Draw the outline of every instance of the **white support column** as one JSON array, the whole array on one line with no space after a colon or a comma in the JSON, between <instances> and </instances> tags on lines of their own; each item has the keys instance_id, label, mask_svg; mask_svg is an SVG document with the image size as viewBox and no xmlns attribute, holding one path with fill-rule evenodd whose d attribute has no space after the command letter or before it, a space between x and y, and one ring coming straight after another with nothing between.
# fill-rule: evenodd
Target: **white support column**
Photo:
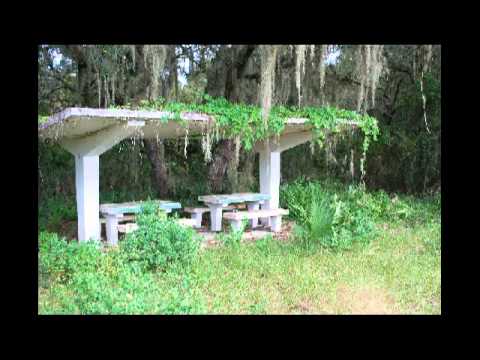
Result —
<instances>
[{"instance_id":1,"label":"white support column","mask_svg":"<svg viewBox=\"0 0 480 360\"><path fill-rule=\"evenodd\" d=\"M99 198L99 156L89 156L75 155L76 179L76 195L78 219L78 240L81 242L86 241L91 239L96 240L100 240Z\"/></svg>"},{"instance_id":2,"label":"white support column","mask_svg":"<svg viewBox=\"0 0 480 360\"><path fill-rule=\"evenodd\" d=\"M262 205L262 209L277 209L279 206L279 195L281 167L280 157L282 152L296 146L312 140L312 132L309 130L296 133L292 133L281 136L279 141L275 142L273 137L269 140L270 149L267 148L265 141L260 142L255 145L254 151L259 152L260 157L259 161L260 171L260 192L271 195L271 199L267 201ZM271 223L270 218L263 218L259 220L263 223L261 224L270 225ZM273 222L278 229L278 223L281 223L281 220Z\"/></svg>"},{"instance_id":3,"label":"white support column","mask_svg":"<svg viewBox=\"0 0 480 360\"><path fill-rule=\"evenodd\" d=\"M266 149L260 153L260 193L269 194L271 198L262 205L262 209L275 209L279 207L279 198L280 176L280 158L281 154L280 151L272 151L268 152ZM264 218L260 220L264 225L269 225L269 218Z\"/></svg>"},{"instance_id":4,"label":"white support column","mask_svg":"<svg viewBox=\"0 0 480 360\"><path fill-rule=\"evenodd\" d=\"M78 238L79 242L87 241L91 239L96 240L100 240L99 200L99 156L106 151L122 140L134 134L134 132L145 125L145 121L139 121L131 120L123 124L118 124L89 135L79 138L64 139L60 142L63 147L75 156L76 184L76 194L78 221Z\"/></svg>"}]
</instances>

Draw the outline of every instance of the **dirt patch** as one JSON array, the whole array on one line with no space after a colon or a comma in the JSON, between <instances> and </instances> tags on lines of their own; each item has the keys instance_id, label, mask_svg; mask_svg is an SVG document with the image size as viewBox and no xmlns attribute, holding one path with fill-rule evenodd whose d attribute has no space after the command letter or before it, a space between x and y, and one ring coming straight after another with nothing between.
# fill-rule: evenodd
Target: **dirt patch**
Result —
<instances>
[{"instance_id":1,"label":"dirt patch","mask_svg":"<svg viewBox=\"0 0 480 360\"><path fill-rule=\"evenodd\" d=\"M394 299L386 290L378 287L370 286L353 287L344 285L338 287L337 292L337 307L343 312L347 312L353 314L393 314L398 313Z\"/></svg>"},{"instance_id":2,"label":"dirt patch","mask_svg":"<svg viewBox=\"0 0 480 360\"><path fill-rule=\"evenodd\" d=\"M296 304L292 310L301 312L302 313L310 313L315 312L315 309L313 305L310 301L306 300L303 300Z\"/></svg>"},{"instance_id":3,"label":"dirt patch","mask_svg":"<svg viewBox=\"0 0 480 360\"><path fill-rule=\"evenodd\" d=\"M294 226L294 222L293 221L289 221L283 220L282 222L282 226L281 231L275 234L274 237L274 238L279 240L282 241L288 241L290 237L290 235Z\"/></svg>"},{"instance_id":4,"label":"dirt patch","mask_svg":"<svg viewBox=\"0 0 480 360\"><path fill-rule=\"evenodd\" d=\"M268 227L260 226L254 229L248 228L244 231L241 241L243 243L251 243L263 238L268 235L271 235L275 240L286 241L289 239L294 223L291 221L283 221L281 231L277 233L272 233ZM222 245L217 236L221 233L211 232L207 227L203 227L195 230L202 238L201 248L209 248ZM228 234L231 230L226 228L222 228L223 234Z\"/></svg>"}]
</instances>

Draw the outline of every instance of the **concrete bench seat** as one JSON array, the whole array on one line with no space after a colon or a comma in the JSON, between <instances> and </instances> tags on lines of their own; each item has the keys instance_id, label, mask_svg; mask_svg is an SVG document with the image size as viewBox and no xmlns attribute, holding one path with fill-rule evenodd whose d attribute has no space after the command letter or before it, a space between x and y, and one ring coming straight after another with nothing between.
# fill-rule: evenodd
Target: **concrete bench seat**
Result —
<instances>
[{"instance_id":1,"label":"concrete bench seat","mask_svg":"<svg viewBox=\"0 0 480 360\"><path fill-rule=\"evenodd\" d=\"M253 211L244 211L224 213L222 218L229 220L233 228L237 230L241 228L241 224L242 220L247 219L270 218L271 228L273 232L279 232L281 229L281 219L283 215L288 215L289 211L285 209L279 208L277 209L265 209Z\"/></svg>"},{"instance_id":2,"label":"concrete bench seat","mask_svg":"<svg viewBox=\"0 0 480 360\"><path fill-rule=\"evenodd\" d=\"M123 233L130 233L138 229L138 225L135 223L128 223L126 224L118 225L118 232Z\"/></svg>"},{"instance_id":3,"label":"concrete bench seat","mask_svg":"<svg viewBox=\"0 0 480 360\"><path fill-rule=\"evenodd\" d=\"M194 219L185 218L181 218L176 221L181 225L185 227L195 227L196 223L196 220Z\"/></svg>"},{"instance_id":4,"label":"concrete bench seat","mask_svg":"<svg viewBox=\"0 0 480 360\"><path fill-rule=\"evenodd\" d=\"M203 214L211 211L208 207L185 207L184 211L191 214L191 219L195 221L195 225L192 227L197 228L201 228L202 218ZM238 204L233 205L230 205L223 208L223 210L228 210L245 209L245 205L243 204Z\"/></svg>"},{"instance_id":5,"label":"concrete bench seat","mask_svg":"<svg viewBox=\"0 0 480 360\"><path fill-rule=\"evenodd\" d=\"M123 216L118 218L118 222L133 221L135 221L135 216L133 215L125 215ZM105 224L106 223L106 219L102 217L101 219L100 217L100 222L101 224Z\"/></svg>"}]
</instances>

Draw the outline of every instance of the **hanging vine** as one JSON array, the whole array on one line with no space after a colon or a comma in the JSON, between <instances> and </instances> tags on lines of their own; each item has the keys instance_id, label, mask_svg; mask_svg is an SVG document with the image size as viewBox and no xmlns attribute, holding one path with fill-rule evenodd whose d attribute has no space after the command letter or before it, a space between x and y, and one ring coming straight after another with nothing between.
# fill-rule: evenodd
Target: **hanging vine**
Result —
<instances>
[{"instance_id":1,"label":"hanging vine","mask_svg":"<svg viewBox=\"0 0 480 360\"><path fill-rule=\"evenodd\" d=\"M151 76L151 82L147 88L147 99L157 99L159 96L159 85L161 74L164 68L165 63L167 56L167 46L163 45L144 45L143 50L144 59L145 65Z\"/></svg>"},{"instance_id":2,"label":"hanging vine","mask_svg":"<svg viewBox=\"0 0 480 360\"><path fill-rule=\"evenodd\" d=\"M264 124L267 124L268 119L272 103L273 92L275 85L275 71L276 57L278 49L278 45L263 45L260 47L261 61L261 86L260 95L262 111L262 116L264 120Z\"/></svg>"},{"instance_id":3,"label":"hanging vine","mask_svg":"<svg viewBox=\"0 0 480 360\"><path fill-rule=\"evenodd\" d=\"M211 161L211 149L213 137L235 139L235 152L239 153L241 146L247 151L251 150L257 141L266 140L273 136L277 136L284 130L286 118L306 118L306 124L312 126L317 144L321 147L327 132L337 132L348 121L353 121L364 134L363 151L365 155L371 141L376 139L379 131L376 119L366 114L360 114L354 111L329 107L310 107L294 108L283 106L271 106L268 121L265 125L262 109L256 106L239 103L231 103L223 98L213 98L208 95L204 95L204 103L200 104L157 101L142 101L135 109L167 111L173 113L172 119L179 122L185 126L185 122L181 120L181 112L195 112L209 115L213 119L202 132L201 137L202 150L206 161ZM124 106L116 108L130 108Z\"/></svg>"},{"instance_id":4,"label":"hanging vine","mask_svg":"<svg viewBox=\"0 0 480 360\"><path fill-rule=\"evenodd\" d=\"M365 112L368 107L368 99L370 95L371 105L374 106L375 102L376 89L382 74L388 70L384 65L386 61L383 52L383 45L362 45L357 47L356 56L356 74L359 80L359 87L357 95L357 112Z\"/></svg>"},{"instance_id":5,"label":"hanging vine","mask_svg":"<svg viewBox=\"0 0 480 360\"><path fill-rule=\"evenodd\" d=\"M295 71L296 81L296 86L298 94L298 104L300 107L302 103L301 88L301 83L302 77L305 73L305 61L307 46L305 45L297 45L296 48L296 67Z\"/></svg>"},{"instance_id":6,"label":"hanging vine","mask_svg":"<svg viewBox=\"0 0 480 360\"><path fill-rule=\"evenodd\" d=\"M375 101L376 89L382 73L386 71L384 66L385 62L385 58L383 55L383 45L362 45L357 48L356 57L356 73L360 83L357 95L357 112L365 114L368 107L368 99L370 94L371 104L374 107ZM363 145L362 157L360 158L361 183L364 184L365 174L365 169L366 153L371 139L366 136Z\"/></svg>"},{"instance_id":7,"label":"hanging vine","mask_svg":"<svg viewBox=\"0 0 480 360\"><path fill-rule=\"evenodd\" d=\"M325 70L326 72L325 63L325 59L327 47L326 45L320 45L319 50L319 95L321 99L321 104L324 105L324 96L325 76Z\"/></svg>"},{"instance_id":8,"label":"hanging vine","mask_svg":"<svg viewBox=\"0 0 480 360\"><path fill-rule=\"evenodd\" d=\"M430 71L430 68L432 60L432 55L433 45L420 45L416 47L414 56L413 65L414 74L415 78L419 80L420 86L420 91L422 99L422 103L423 115L426 129L429 134L431 133L428 124L427 120L426 107L426 96L424 90L424 77L426 73Z\"/></svg>"}]
</instances>

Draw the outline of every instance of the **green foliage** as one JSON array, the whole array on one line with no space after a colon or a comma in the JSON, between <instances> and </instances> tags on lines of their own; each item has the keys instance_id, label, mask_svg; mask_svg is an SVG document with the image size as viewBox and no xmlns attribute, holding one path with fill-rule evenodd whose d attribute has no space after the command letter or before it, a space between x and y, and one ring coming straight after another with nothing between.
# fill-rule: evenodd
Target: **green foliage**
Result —
<instances>
[{"instance_id":1,"label":"green foliage","mask_svg":"<svg viewBox=\"0 0 480 360\"><path fill-rule=\"evenodd\" d=\"M413 197L396 195L392 198L383 191L368 192L359 186L349 186L347 192L340 183L324 182L306 182L301 180L281 187L281 205L290 209L290 217L296 220L299 226L296 230L296 234L302 244L309 246L316 244L336 249L344 249L349 248L355 243L368 244L376 231L373 223L403 223L409 226L424 225L438 223L440 216L440 194L419 199Z\"/></svg>"},{"instance_id":2,"label":"green foliage","mask_svg":"<svg viewBox=\"0 0 480 360\"><path fill-rule=\"evenodd\" d=\"M147 271L137 263L130 262L123 252L118 250L102 251L96 242L79 243L75 242L67 243L65 239L59 238L56 234L41 232L39 236L39 287L48 288L52 296L56 299L55 304L44 304L44 313L113 314L130 314L159 313L168 314L197 312L202 312L202 304L201 299L195 299L191 293L189 274L180 267L171 267L170 277L181 277L170 285L168 293L159 290L155 274Z\"/></svg>"},{"instance_id":3,"label":"green foliage","mask_svg":"<svg viewBox=\"0 0 480 360\"><path fill-rule=\"evenodd\" d=\"M192 298L188 281L186 276L182 282L171 287L168 294L163 294L159 288L154 274L147 272L138 272L129 267L121 267L114 278L103 273L84 272L77 275L69 287L74 295L73 299L63 298L62 308L69 309L81 314L185 314L202 312L202 302Z\"/></svg>"},{"instance_id":4,"label":"green foliage","mask_svg":"<svg viewBox=\"0 0 480 360\"><path fill-rule=\"evenodd\" d=\"M347 192L342 192L340 197L333 189L316 182L306 183L300 181L283 187L281 191L281 201L290 211L290 216L298 222L295 234L302 245L307 248L317 245L339 250L350 248L355 243L368 243L374 229L373 219L364 205L368 200L364 195L364 191L351 186Z\"/></svg>"},{"instance_id":5,"label":"green foliage","mask_svg":"<svg viewBox=\"0 0 480 360\"><path fill-rule=\"evenodd\" d=\"M173 112L175 119L180 119L180 112L196 112L210 115L215 118L216 131L221 131L223 137L229 138L240 137L243 148L248 151L252 149L256 141L281 133L285 126L286 118L307 118L307 123L312 125L317 135L317 141L321 142L325 130L338 131L339 127L347 121L355 121L365 136L362 150L367 151L371 139L376 140L379 131L376 119L366 114L361 115L353 111L331 107L304 107L300 108L296 107L276 106L272 107L268 121L263 122L261 109L257 106L240 103L232 103L223 98L214 98L208 95L203 95L203 103L191 103L167 102L162 98L152 101L142 100L137 108L148 110L161 110ZM132 108L128 104L119 108Z\"/></svg>"},{"instance_id":6,"label":"green foliage","mask_svg":"<svg viewBox=\"0 0 480 360\"><path fill-rule=\"evenodd\" d=\"M68 198L63 196L54 196L56 197L51 197L44 200L39 208L39 214L38 218L39 222L39 227L40 231L44 230L53 229L57 229L62 221L71 220L76 220L77 218L76 206L72 198Z\"/></svg>"},{"instance_id":7,"label":"green foliage","mask_svg":"<svg viewBox=\"0 0 480 360\"><path fill-rule=\"evenodd\" d=\"M156 269L165 270L168 265L177 263L188 264L195 256L199 248L199 240L194 230L190 228L181 226L172 218L159 215L158 206L152 203L144 206L142 213L137 216L137 221L138 229L132 233L128 234L121 245L121 250L128 260L138 263L141 267L150 270Z\"/></svg>"},{"instance_id":8,"label":"green foliage","mask_svg":"<svg viewBox=\"0 0 480 360\"><path fill-rule=\"evenodd\" d=\"M56 300L54 304L48 303L42 305L43 313L60 314L177 314L200 313L204 310L202 300L193 296L188 278L188 274L174 273L176 277L181 277L180 281L172 282L167 290L160 288L156 275L150 272L139 271L134 267L125 262L116 262L113 269L110 264L121 258L115 251L102 257L99 271L76 271L68 283L61 283L57 282L50 285L50 291ZM106 272L102 268L112 270Z\"/></svg>"},{"instance_id":9,"label":"green foliage","mask_svg":"<svg viewBox=\"0 0 480 360\"><path fill-rule=\"evenodd\" d=\"M150 271L138 261L129 261L122 248L126 240L120 241L120 249L99 250L94 243L69 243L55 234L40 232L39 237L39 313L44 314L189 314L212 313L276 313L309 312L348 313L352 310L338 302L337 291L339 286L356 286L360 280L379 287L394 295L398 311L405 313L436 313L440 311L440 272L441 230L440 215L441 199L439 195L417 199L403 196L390 196L383 192L366 192L356 187L347 188L341 184L333 182L321 182L315 183L297 182L282 187L281 201L303 201L307 216L303 227L318 236L301 244L307 248L308 252L298 245L300 241L284 242L266 237L246 246L226 246L204 251L187 266L180 262L170 264L160 271ZM349 246L353 234L362 234L362 218L376 222L378 235L366 234L372 240L370 246ZM323 247L334 249L350 247L350 251L324 251ZM305 194L316 194L315 201L309 201ZM359 208L363 209L363 217L354 212ZM336 238L334 231L345 232Z\"/></svg>"},{"instance_id":10,"label":"green foliage","mask_svg":"<svg viewBox=\"0 0 480 360\"><path fill-rule=\"evenodd\" d=\"M48 120L49 116L40 116L39 114L38 119L38 124L42 124L46 122Z\"/></svg>"},{"instance_id":11,"label":"green foliage","mask_svg":"<svg viewBox=\"0 0 480 360\"><path fill-rule=\"evenodd\" d=\"M308 249L315 244L319 244L325 246L332 246L333 234L333 212L327 199L323 198L319 203L316 199L312 201L311 209L306 221L301 225L295 227L295 235L300 241L303 246Z\"/></svg>"},{"instance_id":12,"label":"green foliage","mask_svg":"<svg viewBox=\"0 0 480 360\"><path fill-rule=\"evenodd\" d=\"M63 283L67 282L72 278L75 273L90 272L94 272L97 268L99 260L102 256L98 242L85 242L81 243L75 242L68 243L65 238L59 238L57 234L42 232L39 235L39 274L45 278L57 280Z\"/></svg>"},{"instance_id":13,"label":"green foliage","mask_svg":"<svg viewBox=\"0 0 480 360\"><path fill-rule=\"evenodd\" d=\"M219 240L225 245L230 246L235 246L233 247L240 245L241 240L244 233L244 231L248 223L248 219L244 219L241 224L241 228L237 230L232 227L229 233L222 233L218 235Z\"/></svg>"},{"instance_id":14,"label":"green foliage","mask_svg":"<svg viewBox=\"0 0 480 360\"><path fill-rule=\"evenodd\" d=\"M264 237L254 242L256 249L257 249L262 253L268 253L270 252L272 248L272 244L274 241L273 236L270 234L269 234Z\"/></svg>"}]
</instances>

